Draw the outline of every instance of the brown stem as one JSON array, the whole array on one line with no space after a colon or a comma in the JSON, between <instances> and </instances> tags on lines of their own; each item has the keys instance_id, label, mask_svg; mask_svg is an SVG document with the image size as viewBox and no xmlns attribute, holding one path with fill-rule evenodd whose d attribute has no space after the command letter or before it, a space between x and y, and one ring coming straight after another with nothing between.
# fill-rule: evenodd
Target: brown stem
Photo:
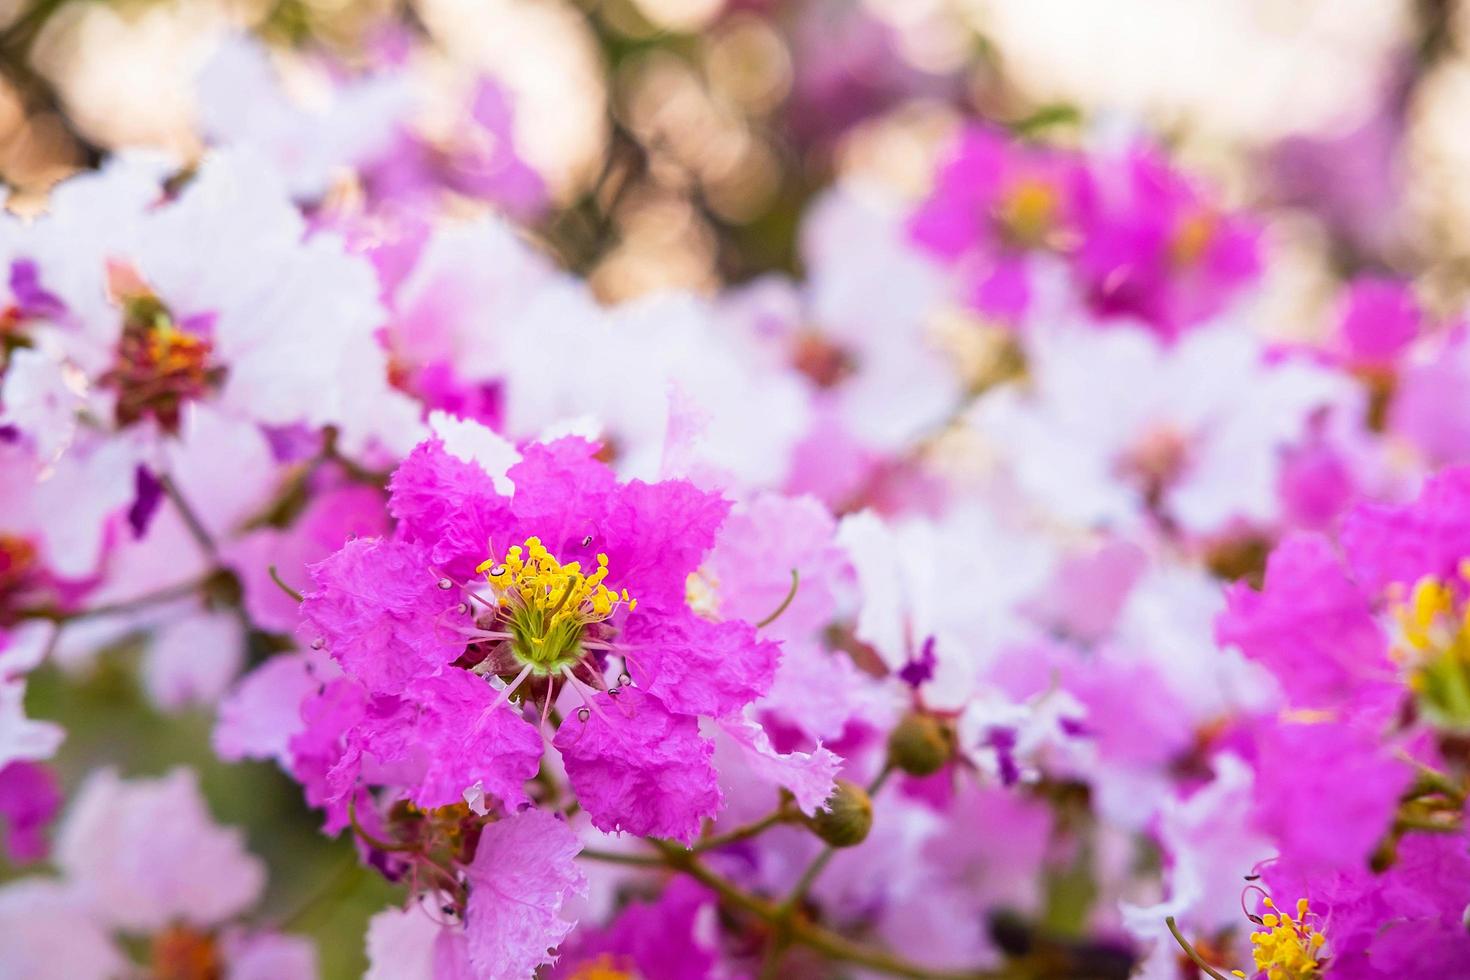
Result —
<instances>
[{"instance_id":1,"label":"brown stem","mask_svg":"<svg viewBox=\"0 0 1470 980\"><path fill-rule=\"evenodd\" d=\"M622 864L640 867L661 868L666 866L666 862L661 858L652 856L606 851L584 847L579 853L579 857L610 863Z\"/></svg>"},{"instance_id":2,"label":"brown stem","mask_svg":"<svg viewBox=\"0 0 1470 980\"><path fill-rule=\"evenodd\" d=\"M169 475L165 474L158 478L163 491L178 511L191 535L208 557L212 560L217 559L217 548L210 533Z\"/></svg>"},{"instance_id":3,"label":"brown stem","mask_svg":"<svg viewBox=\"0 0 1470 980\"><path fill-rule=\"evenodd\" d=\"M1019 974L1006 971L934 969L913 963L893 954L848 940L798 915L788 917L774 902L745 891L712 870L692 851L669 842L650 838L649 843L659 851L661 858L628 855L584 849L582 857L640 866L663 866L687 874L714 892L728 906L750 914L775 928L778 938L822 952L832 959L863 966L895 976L924 980L1018 980Z\"/></svg>"},{"instance_id":4,"label":"brown stem","mask_svg":"<svg viewBox=\"0 0 1470 980\"><path fill-rule=\"evenodd\" d=\"M761 819L721 834L711 835L696 842L691 849L695 853L701 853L756 836L775 825L793 819L788 805L783 804L774 811Z\"/></svg>"},{"instance_id":5,"label":"brown stem","mask_svg":"<svg viewBox=\"0 0 1470 980\"><path fill-rule=\"evenodd\" d=\"M189 597L199 591L216 573L212 571L201 577L164 588L130 599L70 612L51 608L37 608L21 612L21 618L44 619L59 623L65 623L90 618L132 612L151 606Z\"/></svg>"}]
</instances>

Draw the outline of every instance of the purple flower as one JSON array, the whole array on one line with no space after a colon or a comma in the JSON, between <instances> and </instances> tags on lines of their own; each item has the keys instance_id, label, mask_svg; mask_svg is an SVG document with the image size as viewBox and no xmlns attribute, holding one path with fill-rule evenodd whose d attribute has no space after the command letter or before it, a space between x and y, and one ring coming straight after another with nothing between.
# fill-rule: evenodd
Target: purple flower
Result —
<instances>
[{"instance_id":1,"label":"purple flower","mask_svg":"<svg viewBox=\"0 0 1470 980\"><path fill-rule=\"evenodd\" d=\"M686 600L686 584L712 544L730 505L684 481L620 483L585 441L566 439L509 452L510 465L496 475L433 440L418 447L392 477L390 508L398 523L393 537L354 540L311 570L316 587L302 604L306 635L333 656L345 674L307 704L308 728L292 742L297 772L315 801L339 807L362 785L393 786L421 807L439 807L482 792L513 808L526 800L521 785L538 771L542 727L556 706L564 717L552 743L563 757L573 789L597 827L690 840L721 804L709 741L699 733L698 717L731 718L771 686L778 650L741 619L717 621L694 614Z\"/></svg>"},{"instance_id":2,"label":"purple flower","mask_svg":"<svg viewBox=\"0 0 1470 980\"><path fill-rule=\"evenodd\" d=\"M1257 227L1246 218L1227 213L1151 147L1140 145L1120 157L1097 160L1092 169L1092 192L1086 198L1081 218L1082 242L1076 254L1076 271L1085 283L1094 308L1103 315L1138 318L1167 340L1221 312L1241 288L1254 280L1261 269Z\"/></svg>"},{"instance_id":3,"label":"purple flower","mask_svg":"<svg viewBox=\"0 0 1470 980\"><path fill-rule=\"evenodd\" d=\"M1078 209L1085 194L1084 172L1071 154L1018 143L987 127L973 126L964 131L950 157L936 176L934 191L913 216L910 227L915 240L933 254L960 269L974 308L1014 322L1026 312L1032 293L1029 256L1034 253L1065 253L1076 246Z\"/></svg>"}]
</instances>

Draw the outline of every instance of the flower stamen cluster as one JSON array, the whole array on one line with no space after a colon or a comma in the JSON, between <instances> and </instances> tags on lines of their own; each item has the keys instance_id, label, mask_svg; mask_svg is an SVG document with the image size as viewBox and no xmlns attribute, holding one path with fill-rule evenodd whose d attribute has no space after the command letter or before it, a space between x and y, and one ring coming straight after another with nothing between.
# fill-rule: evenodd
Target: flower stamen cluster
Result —
<instances>
[{"instance_id":1,"label":"flower stamen cluster","mask_svg":"<svg viewBox=\"0 0 1470 980\"><path fill-rule=\"evenodd\" d=\"M1460 567L1461 585L1426 575L1416 583L1406 600L1395 607L1394 617L1399 630L1393 652L1410 669L1409 682L1427 716L1438 724L1453 728L1470 727L1470 603L1467 599L1465 585L1470 582L1470 561Z\"/></svg>"},{"instance_id":2,"label":"flower stamen cluster","mask_svg":"<svg viewBox=\"0 0 1470 980\"><path fill-rule=\"evenodd\" d=\"M522 665L542 674L554 674L577 663L581 659L583 634L587 626L607 620L620 608L636 609L637 601L624 589L618 592L604 584L608 573L608 555L597 554L597 568L585 576L578 561L561 564L534 535L521 546L512 546L500 562L490 559L476 567L493 589L504 630L509 634L511 651Z\"/></svg>"},{"instance_id":3,"label":"flower stamen cluster","mask_svg":"<svg viewBox=\"0 0 1470 980\"><path fill-rule=\"evenodd\" d=\"M1320 976L1323 965L1321 951L1327 937L1307 919L1314 918L1307 899L1299 899L1295 918L1287 911L1277 910L1272 899L1267 896L1263 903L1273 911L1261 917L1262 929L1251 934L1256 971L1271 980L1307 980ZM1243 977L1247 975L1239 970L1231 972Z\"/></svg>"},{"instance_id":4,"label":"flower stamen cluster","mask_svg":"<svg viewBox=\"0 0 1470 980\"><path fill-rule=\"evenodd\" d=\"M114 417L120 426L132 425L150 416L167 431L177 431L183 404L205 396L222 378L222 370L215 365L213 344L209 339L181 326L157 298L146 294L126 300L124 324L113 368L102 378L102 384L115 388L118 394Z\"/></svg>"}]
</instances>

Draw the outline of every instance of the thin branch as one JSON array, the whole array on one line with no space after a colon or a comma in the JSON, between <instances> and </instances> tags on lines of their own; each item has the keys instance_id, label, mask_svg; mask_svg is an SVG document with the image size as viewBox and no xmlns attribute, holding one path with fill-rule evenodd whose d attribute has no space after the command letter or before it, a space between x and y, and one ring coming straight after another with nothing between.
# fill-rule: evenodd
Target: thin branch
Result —
<instances>
[{"instance_id":1,"label":"thin branch","mask_svg":"<svg viewBox=\"0 0 1470 980\"><path fill-rule=\"evenodd\" d=\"M641 855L607 851L589 848L583 848L579 853L580 857L603 862L641 867L665 867L666 863L662 858L648 855Z\"/></svg>"},{"instance_id":2,"label":"thin branch","mask_svg":"<svg viewBox=\"0 0 1470 980\"><path fill-rule=\"evenodd\" d=\"M217 559L217 548L211 535L197 514L181 493L171 476L163 474L159 481L165 494L179 512L191 535L211 560Z\"/></svg>"},{"instance_id":3,"label":"thin branch","mask_svg":"<svg viewBox=\"0 0 1470 980\"><path fill-rule=\"evenodd\" d=\"M771 827L792 820L792 811L784 803L771 813L761 819L729 831L704 838L695 843L691 849L695 853L700 853L757 836Z\"/></svg>"},{"instance_id":4,"label":"thin branch","mask_svg":"<svg viewBox=\"0 0 1470 980\"><path fill-rule=\"evenodd\" d=\"M22 618L50 620L59 624L104 616L133 612L152 606L192 596L200 590L214 576L212 572L198 578L170 586L126 600L104 604L76 611L67 611L50 608L37 608L22 612Z\"/></svg>"}]
</instances>

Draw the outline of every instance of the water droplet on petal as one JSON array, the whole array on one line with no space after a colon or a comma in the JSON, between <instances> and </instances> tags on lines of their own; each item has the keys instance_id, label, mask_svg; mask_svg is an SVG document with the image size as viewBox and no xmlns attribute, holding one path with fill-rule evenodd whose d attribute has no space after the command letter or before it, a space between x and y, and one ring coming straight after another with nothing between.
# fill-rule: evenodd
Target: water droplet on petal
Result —
<instances>
[{"instance_id":1,"label":"water droplet on petal","mask_svg":"<svg viewBox=\"0 0 1470 980\"><path fill-rule=\"evenodd\" d=\"M323 649L325 645L325 639L322 637L318 637L312 641L310 645L312 649L317 650Z\"/></svg>"},{"instance_id":2,"label":"water droplet on petal","mask_svg":"<svg viewBox=\"0 0 1470 980\"><path fill-rule=\"evenodd\" d=\"M438 588L446 591L452 588L454 584L452 580L446 577L444 578L440 578L437 583Z\"/></svg>"},{"instance_id":3,"label":"water droplet on petal","mask_svg":"<svg viewBox=\"0 0 1470 980\"><path fill-rule=\"evenodd\" d=\"M589 534L582 539L581 544L584 547L590 546L593 540L593 536Z\"/></svg>"},{"instance_id":4,"label":"water droplet on petal","mask_svg":"<svg viewBox=\"0 0 1470 980\"><path fill-rule=\"evenodd\" d=\"M632 677L625 671L619 674L618 682L619 686L628 686L632 684Z\"/></svg>"},{"instance_id":5,"label":"water droplet on petal","mask_svg":"<svg viewBox=\"0 0 1470 980\"><path fill-rule=\"evenodd\" d=\"M585 723L589 720L591 713L589 709L584 707L577 710L577 716L580 721Z\"/></svg>"},{"instance_id":6,"label":"water droplet on petal","mask_svg":"<svg viewBox=\"0 0 1470 980\"><path fill-rule=\"evenodd\" d=\"M619 687L614 686L609 688L606 693L607 693L609 697L617 697L621 692Z\"/></svg>"}]
</instances>

